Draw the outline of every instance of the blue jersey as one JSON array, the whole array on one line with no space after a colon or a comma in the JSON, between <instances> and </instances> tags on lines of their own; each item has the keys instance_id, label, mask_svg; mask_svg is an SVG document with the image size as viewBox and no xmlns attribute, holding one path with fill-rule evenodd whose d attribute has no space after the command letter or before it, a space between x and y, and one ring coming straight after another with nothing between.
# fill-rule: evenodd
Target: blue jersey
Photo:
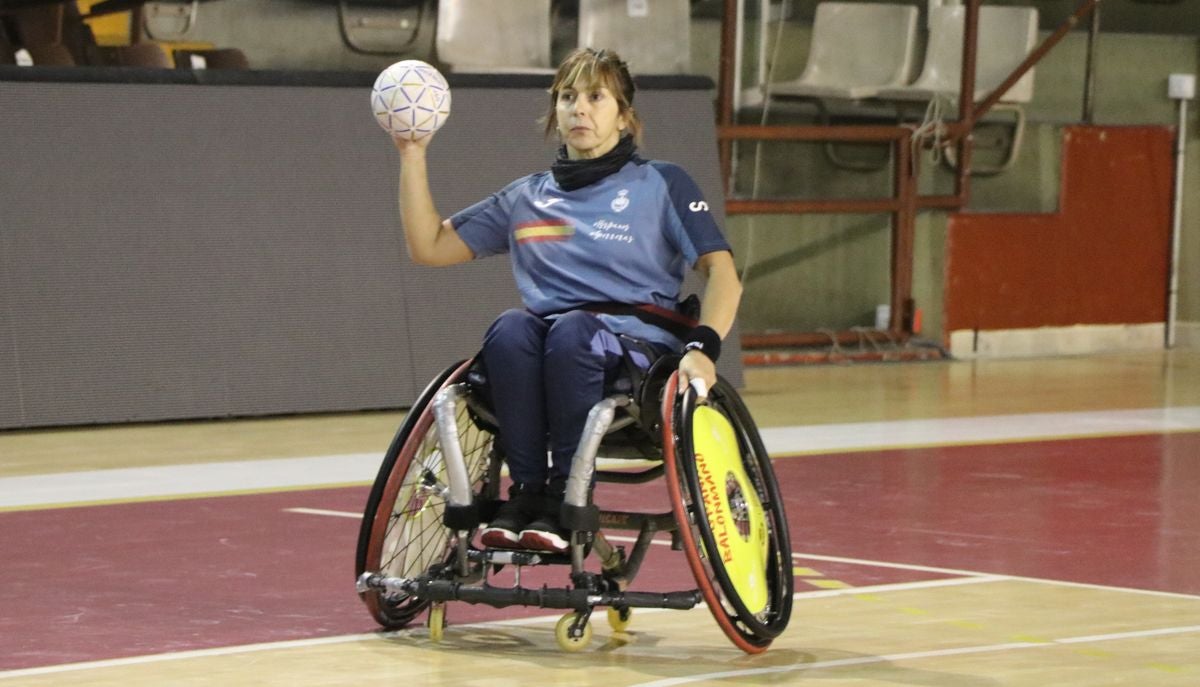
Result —
<instances>
[{"instance_id":1,"label":"blue jersey","mask_svg":"<svg viewBox=\"0 0 1200 687\"><path fill-rule=\"evenodd\" d=\"M568 192L560 188L549 170L526 176L452 217L450 222L477 258L510 252L514 276L525 308L537 314L562 312L590 303L650 304L674 310L686 271L705 253L730 250L697 185L683 169L671 163L642 160L636 156L616 172L589 185ZM664 330L628 315L599 315L611 330L675 348L679 341Z\"/></svg>"}]
</instances>

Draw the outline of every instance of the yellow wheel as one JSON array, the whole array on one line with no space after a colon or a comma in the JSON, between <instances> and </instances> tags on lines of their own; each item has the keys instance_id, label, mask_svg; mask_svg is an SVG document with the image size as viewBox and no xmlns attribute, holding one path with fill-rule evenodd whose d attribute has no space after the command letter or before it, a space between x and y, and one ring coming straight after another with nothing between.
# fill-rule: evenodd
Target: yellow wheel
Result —
<instances>
[{"instance_id":1,"label":"yellow wheel","mask_svg":"<svg viewBox=\"0 0 1200 687\"><path fill-rule=\"evenodd\" d=\"M608 622L613 631L618 632L623 632L627 630L631 622L632 608L618 609L610 606L607 610L607 616Z\"/></svg>"},{"instance_id":2,"label":"yellow wheel","mask_svg":"<svg viewBox=\"0 0 1200 687\"><path fill-rule=\"evenodd\" d=\"M445 622L445 603L433 603L429 610L428 621L429 635L432 642L439 642L443 639Z\"/></svg>"},{"instance_id":3,"label":"yellow wheel","mask_svg":"<svg viewBox=\"0 0 1200 687\"><path fill-rule=\"evenodd\" d=\"M664 465L680 542L704 600L721 629L734 644L750 655L764 651L787 627L792 609L793 574L787 518L771 462L753 420L735 390L721 377L710 391L707 405L699 405L693 391L677 394L678 380L673 374L664 389L662 402Z\"/></svg>"},{"instance_id":4,"label":"yellow wheel","mask_svg":"<svg viewBox=\"0 0 1200 687\"><path fill-rule=\"evenodd\" d=\"M567 613L557 623L555 629L555 637L558 644L561 649L568 652L577 652L583 650L590 643L592 636L592 628L590 622L584 621L581 634L575 637L571 636L571 628L577 618L578 613Z\"/></svg>"}]
</instances>

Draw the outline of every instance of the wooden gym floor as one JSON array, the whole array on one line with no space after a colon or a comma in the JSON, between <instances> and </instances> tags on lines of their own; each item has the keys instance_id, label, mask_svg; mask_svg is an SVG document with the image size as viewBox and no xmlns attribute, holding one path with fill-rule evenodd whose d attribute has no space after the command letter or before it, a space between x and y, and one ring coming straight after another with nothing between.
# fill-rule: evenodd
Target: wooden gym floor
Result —
<instances>
[{"instance_id":1,"label":"wooden gym floor","mask_svg":"<svg viewBox=\"0 0 1200 687\"><path fill-rule=\"evenodd\" d=\"M353 590L353 550L367 486L402 414L389 413L11 432L0 434L0 685L330 685L388 683L411 685L738 685L742 684L905 685L936 687L1147 685L1200 685L1200 350L1030 360L842 365L748 369L745 395L775 459L792 529L797 595L790 629L764 655L745 656L726 640L706 611L636 611L628 634L613 633L598 612L592 646L577 655L559 652L552 634L558 612L448 605L445 640L434 645L421 622L391 635L378 634ZM635 587L668 590L692 586L682 555L657 545ZM666 498L661 483L609 497L650 502ZM539 572L558 585L558 569Z\"/></svg>"}]
</instances>

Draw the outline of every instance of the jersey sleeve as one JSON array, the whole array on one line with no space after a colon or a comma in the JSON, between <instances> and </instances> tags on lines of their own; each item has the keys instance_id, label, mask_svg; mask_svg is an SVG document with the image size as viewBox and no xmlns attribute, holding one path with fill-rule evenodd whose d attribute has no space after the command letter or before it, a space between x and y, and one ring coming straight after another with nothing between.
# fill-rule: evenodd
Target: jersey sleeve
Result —
<instances>
[{"instance_id":1,"label":"jersey sleeve","mask_svg":"<svg viewBox=\"0 0 1200 687\"><path fill-rule=\"evenodd\" d=\"M687 172L677 165L665 162L655 161L651 163L656 171L661 175L667 186L669 211L674 213L680 232L675 238L689 263L693 265L704 254L720 251L733 251L723 235L700 189Z\"/></svg>"},{"instance_id":2,"label":"jersey sleeve","mask_svg":"<svg viewBox=\"0 0 1200 687\"><path fill-rule=\"evenodd\" d=\"M518 180L496 193L454 214L450 219L451 224L460 237L478 258L510 252L509 238L511 223L511 196L513 189L523 180Z\"/></svg>"}]
</instances>

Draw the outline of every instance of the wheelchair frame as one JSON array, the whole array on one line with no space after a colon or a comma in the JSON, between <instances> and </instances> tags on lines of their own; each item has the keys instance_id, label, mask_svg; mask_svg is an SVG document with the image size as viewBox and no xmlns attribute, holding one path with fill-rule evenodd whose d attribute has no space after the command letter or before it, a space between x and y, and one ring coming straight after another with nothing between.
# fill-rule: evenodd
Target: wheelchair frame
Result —
<instances>
[{"instance_id":1,"label":"wheelchair frame","mask_svg":"<svg viewBox=\"0 0 1200 687\"><path fill-rule=\"evenodd\" d=\"M480 603L499 608L521 605L570 610L556 625L555 639L563 650L580 651L591 639L590 615L597 606L608 606L608 621L615 631L625 630L633 608L691 609L704 600L728 639L748 654L764 651L790 620L793 580L787 521L770 462L748 411L730 385L720 378L709 396L734 428L744 481L727 480L723 514L741 530L753 529L748 501L759 504L768 543L764 564L767 601L764 609L748 608L720 557L705 554L720 550L704 502L716 498L710 484L707 493L694 459L690 422L698 404L694 390L676 394L678 356L665 356L633 382L631 392L610 395L592 407L572 463L561 513L562 526L572 531L567 555L522 550L475 548L471 543L476 529L491 518L498 506L502 456L494 440L497 424L480 393L470 360L450 366L426 386L389 446L364 512L356 560L357 590L375 619L388 630L405 626L428 606L430 635L435 641L442 637L446 601ZM672 532L672 549L685 551L698 588L671 592L644 592L629 590L656 533ZM600 510L591 500L593 482L646 483L666 474L672 505L670 513L642 513ZM626 457L661 459L662 463L638 472L596 470L601 445L609 456L618 436L626 439ZM522 566L569 565L571 587L521 587ZM609 542L602 528L637 531L637 538L630 552ZM488 584L488 569L515 565L515 584L509 588ZM588 572L584 563L595 552L601 572ZM408 548L415 547L416 561L408 561Z\"/></svg>"}]
</instances>

